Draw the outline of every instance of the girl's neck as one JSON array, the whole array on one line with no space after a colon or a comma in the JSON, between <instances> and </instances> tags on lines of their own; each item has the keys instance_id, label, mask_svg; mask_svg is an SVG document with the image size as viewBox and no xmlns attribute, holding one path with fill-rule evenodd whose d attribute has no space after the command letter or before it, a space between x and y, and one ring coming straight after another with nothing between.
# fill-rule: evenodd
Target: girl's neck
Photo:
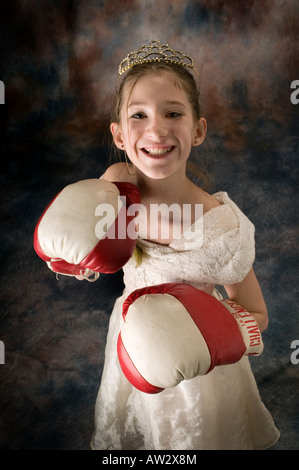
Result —
<instances>
[{"instance_id":1,"label":"girl's neck","mask_svg":"<svg viewBox=\"0 0 299 470\"><path fill-rule=\"evenodd\" d=\"M142 200L144 204L153 203L164 203L168 204L189 202L186 199L188 195L188 189L192 184L185 174L175 174L163 179L155 179L149 178L142 174L138 174L137 177Z\"/></svg>"}]
</instances>

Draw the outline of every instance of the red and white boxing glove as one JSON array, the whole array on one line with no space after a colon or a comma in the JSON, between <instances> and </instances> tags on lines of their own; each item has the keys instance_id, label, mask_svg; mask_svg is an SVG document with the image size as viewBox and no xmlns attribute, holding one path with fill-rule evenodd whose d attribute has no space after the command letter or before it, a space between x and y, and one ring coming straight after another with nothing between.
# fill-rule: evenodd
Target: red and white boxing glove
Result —
<instances>
[{"instance_id":1,"label":"red and white boxing glove","mask_svg":"<svg viewBox=\"0 0 299 470\"><path fill-rule=\"evenodd\" d=\"M103 179L88 179L71 184L64 188L48 206L37 223L34 234L34 247L37 254L46 262L51 270L57 273L74 276L82 276L90 280L96 279L99 273L112 273L118 271L132 256L136 243L137 236L132 229L128 231L127 229L130 223L134 224L132 216L128 215L127 207L140 201L139 189L131 183L113 183ZM94 279L89 277L96 273Z\"/></svg>"},{"instance_id":2,"label":"red and white boxing glove","mask_svg":"<svg viewBox=\"0 0 299 470\"><path fill-rule=\"evenodd\" d=\"M131 293L123 305L123 315L124 321L119 334L117 348L120 365L125 375L134 387L141 391L148 393L160 393L163 389L175 386L181 382L210 372L215 366L235 363L245 355L260 355L264 349L261 334L255 319L251 314L231 300L220 300L187 284L177 283L167 283L139 289Z\"/></svg>"}]
</instances>

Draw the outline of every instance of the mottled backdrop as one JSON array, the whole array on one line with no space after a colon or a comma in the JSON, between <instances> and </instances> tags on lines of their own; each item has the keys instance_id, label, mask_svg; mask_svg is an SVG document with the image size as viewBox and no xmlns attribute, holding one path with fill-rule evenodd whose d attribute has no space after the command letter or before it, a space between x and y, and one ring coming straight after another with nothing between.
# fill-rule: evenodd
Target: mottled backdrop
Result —
<instances>
[{"instance_id":1,"label":"mottled backdrop","mask_svg":"<svg viewBox=\"0 0 299 470\"><path fill-rule=\"evenodd\" d=\"M299 340L298 313L298 217L298 105L291 103L291 82L299 80L298 31L299 5L296 0L186 0L123 0L76 0L11 0L1 4L0 79L5 83L5 104L1 106L1 222L1 309L0 340L5 344L5 364L0 364L0 445L2 449L88 449L93 426L94 404L102 370L105 341L110 312L115 299L122 291L122 274L104 275L95 283L85 283L68 278L57 280L33 251L32 238L34 227L43 208L64 185L81 179L100 176L107 165L111 154L108 129L118 64L125 54L152 39L158 39L194 56L200 76L203 113L208 119L209 137L195 158L209 166L212 192L225 189L256 225L257 258L254 266L269 308L270 326L264 335L265 353L251 361L262 397L281 432L281 438L274 449L299 449L299 365L291 363L292 341Z\"/></svg>"}]
</instances>

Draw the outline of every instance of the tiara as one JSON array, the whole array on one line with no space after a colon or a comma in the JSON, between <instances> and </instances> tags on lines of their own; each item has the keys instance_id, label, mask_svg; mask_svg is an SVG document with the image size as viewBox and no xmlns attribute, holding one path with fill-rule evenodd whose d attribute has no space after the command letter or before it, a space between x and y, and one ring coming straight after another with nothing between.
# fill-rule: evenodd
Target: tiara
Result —
<instances>
[{"instance_id":1,"label":"tiara","mask_svg":"<svg viewBox=\"0 0 299 470\"><path fill-rule=\"evenodd\" d=\"M152 62L159 62L164 61L174 63L195 70L194 63L193 59L179 51L172 50L167 44L161 44L160 41L154 40L147 45L142 46L136 51L130 52L122 61L119 66L119 72L118 77L124 73L131 68L137 65Z\"/></svg>"}]
</instances>

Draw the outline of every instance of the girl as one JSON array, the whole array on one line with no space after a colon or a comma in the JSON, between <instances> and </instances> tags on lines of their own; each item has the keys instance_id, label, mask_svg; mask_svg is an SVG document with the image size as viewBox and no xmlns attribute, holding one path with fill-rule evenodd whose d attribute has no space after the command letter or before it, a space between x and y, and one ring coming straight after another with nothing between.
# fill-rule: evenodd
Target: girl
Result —
<instances>
[{"instance_id":1,"label":"girl","mask_svg":"<svg viewBox=\"0 0 299 470\"><path fill-rule=\"evenodd\" d=\"M179 450L202 449L264 449L274 445L279 435L272 418L262 402L247 357L232 365L216 367L209 374L189 380L155 395L144 394L132 387L122 373L118 362L116 343L122 319L122 305L129 293L138 288L168 282L186 282L220 299L215 284L223 285L229 297L248 310L255 318L262 332L268 325L267 310L260 287L252 267L254 259L254 226L223 191L210 195L187 177L186 168L191 149L204 141L207 129L206 120L201 116L198 100L199 92L191 70L193 63L191 59L155 41L129 56L121 63L120 72L124 76L118 90L116 107L111 129L115 145L129 157L127 163L117 163L109 167L103 176L106 180L130 182L138 186L143 206L147 209L139 219L137 248L142 257L137 268L133 258L123 267L125 288L123 296L117 299L110 321L102 380L97 399L95 417L95 430L91 445L93 449L144 449ZM151 204L191 204L191 229L195 235L193 243L185 238L183 229L180 237L172 237L172 220L159 220L159 231L153 237L149 221ZM198 245L196 238L201 226L195 218L195 204L201 204L203 208L203 243ZM162 236L165 223L170 224L169 238ZM144 55L145 49L152 54Z\"/></svg>"}]
</instances>

